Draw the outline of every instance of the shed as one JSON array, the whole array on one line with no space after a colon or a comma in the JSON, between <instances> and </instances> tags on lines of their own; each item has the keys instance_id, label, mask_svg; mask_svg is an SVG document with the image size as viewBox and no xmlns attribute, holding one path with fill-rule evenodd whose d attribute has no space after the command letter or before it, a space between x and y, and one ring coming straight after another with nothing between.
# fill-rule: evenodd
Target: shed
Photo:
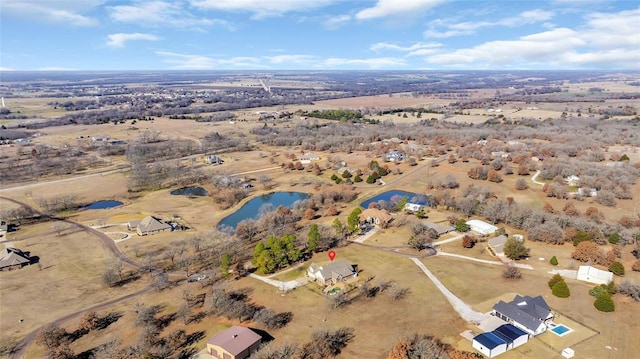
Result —
<instances>
[{"instance_id":1,"label":"shed","mask_svg":"<svg viewBox=\"0 0 640 359\"><path fill-rule=\"evenodd\" d=\"M495 226L480 220L477 220L473 219L475 220L470 220L465 223L469 226L472 231L477 233L481 235L489 235L495 233L498 229L499 228Z\"/></svg>"},{"instance_id":2,"label":"shed","mask_svg":"<svg viewBox=\"0 0 640 359\"><path fill-rule=\"evenodd\" d=\"M508 344L508 349L512 349L520 346L528 342L529 336L526 332L518 328L511 324L504 324L494 330L493 333L501 337L506 340Z\"/></svg>"},{"instance_id":3,"label":"shed","mask_svg":"<svg viewBox=\"0 0 640 359\"><path fill-rule=\"evenodd\" d=\"M479 351L484 355L490 358L492 358L503 353L507 352L507 342L503 339L495 334L491 332L486 332L478 335L474 337L472 343L472 347Z\"/></svg>"},{"instance_id":4,"label":"shed","mask_svg":"<svg viewBox=\"0 0 640 359\"><path fill-rule=\"evenodd\" d=\"M580 280L596 284L609 284L613 279L613 273L607 271L601 270L591 266L580 266L577 273L577 279Z\"/></svg>"}]
</instances>

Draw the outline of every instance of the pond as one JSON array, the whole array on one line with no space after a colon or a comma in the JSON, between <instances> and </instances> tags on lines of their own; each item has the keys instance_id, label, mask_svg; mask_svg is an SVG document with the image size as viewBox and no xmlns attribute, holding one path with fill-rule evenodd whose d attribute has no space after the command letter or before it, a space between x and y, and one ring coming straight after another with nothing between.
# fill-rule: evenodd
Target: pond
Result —
<instances>
[{"instance_id":1,"label":"pond","mask_svg":"<svg viewBox=\"0 0 640 359\"><path fill-rule=\"evenodd\" d=\"M119 201L113 200L100 200L102 201L97 201L89 205L84 207L84 209L105 209L117 207L123 205L123 203Z\"/></svg>"},{"instance_id":2,"label":"pond","mask_svg":"<svg viewBox=\"0 0 640 359\"><path fill-rule=\"evenodd\" d=\"M188 186L190 187L185 187L174 190L169 193L172 195L195 196L208 196L208 193L204 188L195 186Z\"/></svg>"},{"instance_id":3,"label":"pond","mask_svg":"<svg viewBox=\"0 0 640 359\"><path fill-rule=\"evenodd\" d=\"M274 209L281 206L292 208L295 202L308 199L310 197L308 194L300 192L273 192L275 193L266 194L252 199L235 212L221 220L217 227L220 228L228 228L235 229L238 223L246 219L258 219L261 213L270 208Z\"/></svg>"},{"instance_id":4,"label":"pond","mask_svg":"<svg viewBox=\"0 0 640 359\"><path fill-rule=\"evenodd\" d=\"M422 204L420 205L430 206L429 198L427 196L405 191L397 190L390 190L392 191L387 191L376 196L361 203L361 206L367 209L372 202L384 201L388 203L391 202L396 202L405 196L408 197L408 201L411 203Z\"/></svg>"}]
</instances>

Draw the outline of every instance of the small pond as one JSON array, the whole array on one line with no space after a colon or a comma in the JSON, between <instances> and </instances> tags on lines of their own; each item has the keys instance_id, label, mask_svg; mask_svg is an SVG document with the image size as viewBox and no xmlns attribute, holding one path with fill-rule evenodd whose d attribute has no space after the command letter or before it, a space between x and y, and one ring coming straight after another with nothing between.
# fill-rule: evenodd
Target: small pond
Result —
<instances>
[{"instance_id":1,"label":"small pond","mask_svg":"<svg viewBox=\"0 0 640 359\"><path fill-rule=\"evenodd\" d=\"M84 207L84 209L105 209L117 207L123 205L123 203L119 201L113 200L101 200Z\"/></svg>"},{"instance_id":2,"label":"small pond","mask_svg":"<svg viewBox=\"0 0 640 359\"><path fill-rule=\"evenodd\" d=\"M208 193L204 188L195 186L188 186L190 187L185 187L174 190L169 193L172 195L195 196L208 196Z\"/></svg>"},{"instance_id":3,"label":"small pond","mask_svg":"<svg viewBox=\"0 0 640 359\"><path fill-rule=\"evenodd\" d=\"M409 202L423 205L430 206L429 198L427 196L409 192L398 190L390 190L392 191L387 191L367 200L363 201L360 205L366 209L373 202L384 201L388 203L391 202L396 202L406 196Z\"/></svg>"},{"instance_id":4,"label":"small pond","mask_svg":"<svg viewBox=\"0 0 640 359\"><path fill-rule=\"evenodd\" d=\"M267 209L274 209L281 206L292 208L295 202L308 199L310 195L300 192L273 192L275 193L266 194L252 199L235 212L221 220L217 228L230 228L235 229L238 223L246 219L256 219Z\"/></svg>"}]
</instances>

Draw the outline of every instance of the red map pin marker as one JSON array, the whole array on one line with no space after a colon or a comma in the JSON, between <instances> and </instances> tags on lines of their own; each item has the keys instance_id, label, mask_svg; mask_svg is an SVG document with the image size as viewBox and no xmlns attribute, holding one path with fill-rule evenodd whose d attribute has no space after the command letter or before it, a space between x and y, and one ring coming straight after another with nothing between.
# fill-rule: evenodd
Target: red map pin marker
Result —
<instances>
[{"instance_id":1,"label":"red map pin marker","mask_svg":"<svg viewBox=\"0 0 640 359\"><path fill-rule=\"evenodd\" d=\"M333 261L335 259L336 255L336 253L332 250L331 249L328 253L328 255L331 261Z\"/></svg>"}]
</instances>

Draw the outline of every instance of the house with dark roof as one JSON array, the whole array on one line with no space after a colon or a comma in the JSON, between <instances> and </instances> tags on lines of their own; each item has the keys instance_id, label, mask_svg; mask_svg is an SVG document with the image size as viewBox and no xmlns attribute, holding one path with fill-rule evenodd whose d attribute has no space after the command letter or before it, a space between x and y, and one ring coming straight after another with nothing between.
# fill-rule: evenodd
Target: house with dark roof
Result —
<instances>
[{"instance_id":1,"label":"house with dark roof","mask_svg":"<svg viewBox=\"0 0 640 359\"><path fill-rule=\"evenodd\" d=\"M323 265L318 265L312 262L307 271L307 276L321 285L333 284L353 278L357 278L357 267L344 260L336 260Z\"/></svg>"},{"instance_id":2,"label":"house with dark roof","mask_svg":"<svg viewBox=\"0 0 640 359\"><path fill-rule=\"evenodd\" d=\"M209 164L216 165L223 164L224 162L221 158L215 155L209 155L205 157L205 161Z\"/></svg>"},{"instance_id":3,"label":"house with dark roof","mask_svg":"<svg viewBox=\"0 0 640 359\"><path fill-rule=\"evenodd\" d=\"M135 229L138 235L143 236L158 233L167 230L171 230L173 229L171 225L162 221L162 220L153 216L148 216L143 219L139 221L132 221L128 223L129 230Z\"/></svg>"},{"instance_id":4,"label":"house with dark roof","mask_svg":"<svg viewBox=\"0 0 640 359\"><path fill-rule=\"evenodd\" d=\"M527 343L529 336L527 333L511 324L504 324L497 328L491 332L487 332L480 334L473 338L472 344L473 348L479 351L484 355L490 358L492 358L507 351Z\"/></svg>"},{"instance_id":5,"label":"house with dark roof","mask_svg":"<svg viewBox=\"0 0 640 359\"><path fill-rule=\"evenodd\" d=\"M507 303L502 300L495 304L492 310L492 315L504 320L527 333L531 336L536 336L546 331L548 323L552 320L554 316L546 302L542 296L533 297L516 295L513 301Z\"/></svg>"},{"instance_id":6,"label":"house with dark roof","mask_svg":"<svg viewBox=\"0 0 640 359\"><path fill-rule=\"evenodd\" d=\"M16 248L8 247L0 251L0 271L6 271L21 268L24 266L31 264L31 259L28 254Z\"/></svg>"},{"instance_id":7,"label":"house with dark roof","mask_svg":"<svg viewBox=\"0 0 640 359\"><path fill-rule=\"evenodd\" d=\"M210 338L207 343L207 353L217 359L243 359L248 357L257 350L262 340L261 336L249 328L238 326L233 326L228 329Z\"/></svg>"}]
</instances>

